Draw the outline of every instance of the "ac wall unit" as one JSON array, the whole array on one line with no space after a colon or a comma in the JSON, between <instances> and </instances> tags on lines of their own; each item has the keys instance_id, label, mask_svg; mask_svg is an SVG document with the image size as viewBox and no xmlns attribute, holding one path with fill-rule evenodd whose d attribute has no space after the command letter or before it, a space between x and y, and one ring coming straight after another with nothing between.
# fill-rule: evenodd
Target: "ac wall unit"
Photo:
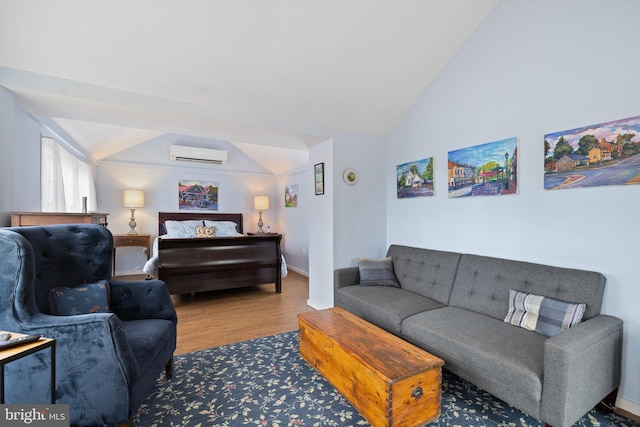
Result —
<instances>
[{"instance_id":1,"label":"ac wall unit","mask_svg":"<svg viewBox=\"0 0 640 427\"><path fill-rule=\"evenodd\" d=\"M200 162L221 165L225 165L227 161L227 151L193 147L188 146L172 145L170 148L170 159L176 161Z\"/></svg>"}]
</instances>

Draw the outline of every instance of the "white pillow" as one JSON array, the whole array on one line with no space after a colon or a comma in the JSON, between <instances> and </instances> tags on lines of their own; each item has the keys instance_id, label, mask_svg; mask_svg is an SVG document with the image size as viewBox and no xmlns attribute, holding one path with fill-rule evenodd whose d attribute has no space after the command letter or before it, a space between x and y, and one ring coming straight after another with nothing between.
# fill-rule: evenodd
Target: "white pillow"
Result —
<instances>
[{"instance_id":1,"label":"white pillow","mask_svg":"<svg viewBox=\"0 0 640 427\"><path fill-rule=\"evenodd\" d=\"M242 236L242 234L237 231L237 224L232 221L218 221L204 220L205 226L211 226L215 227L215 231L216 237L229 237Z\"/></svg>"},{"instance_id":2,"label":"white pillow","mask_svg":"<svg viewBox=\"0 0 640 427\"><path fill-rule=\"evenodd\" d=\"M189 220L179 221L169 220L165 222L165 226L167 233L169 237L178 238L196 238L196 226L203 226L203 220Z\"/></svg>"}]
</instances>

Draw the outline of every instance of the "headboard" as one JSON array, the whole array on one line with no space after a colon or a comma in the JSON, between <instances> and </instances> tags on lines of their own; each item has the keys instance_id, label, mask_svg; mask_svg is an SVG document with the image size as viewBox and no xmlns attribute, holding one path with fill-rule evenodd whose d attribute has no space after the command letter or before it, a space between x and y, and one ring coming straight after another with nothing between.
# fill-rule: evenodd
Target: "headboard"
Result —
<instances>
[{"instance_id":1,"label":"headboard","mask_svg":"<svg viewBox=\"0 0 640 427\"><path fill-rule=\"evenodd\" d=\"M208 213L200 211L190 211L188 212L159 212L158 217L159 235L166 234L166 229L164 225L164 221L171 220L179 221L186 220L198 220L200 219L214 221L234 221L237 225L237 231L242 234L243 232L243 217L241 213Z\"/></svg>"}]
</instances>

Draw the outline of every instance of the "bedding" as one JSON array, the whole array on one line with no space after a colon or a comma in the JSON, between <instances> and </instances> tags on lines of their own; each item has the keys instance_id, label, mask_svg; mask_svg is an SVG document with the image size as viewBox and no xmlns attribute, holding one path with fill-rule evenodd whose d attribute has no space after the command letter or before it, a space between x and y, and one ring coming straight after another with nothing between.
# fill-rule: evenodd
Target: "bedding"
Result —
<instances>
[{"instance_id":1,"label":"bedding","mask_svg":"<svg viewBox=\"0 0 640 427\"><path fill-rule=\"evenodd\" d=\"M180 238L178 237L173 237L167 234L167 235L160 236L155 238L153 243L152 250L152 255L150 259L144 264L143 270L146 275L150 277L157 278L158 276L158 239L163 238L163 239ZM281 278L287 277L288 271L285 259L283 255L281 255L282 264L281 269Z\"/></svg>"},{"instance_id":2,"label":"bedding","mask_svg":"<svg viewBox=\"0 0 640 427\"><path fill-rule=\"evenodd\" d=\"M243 236L242 214L226 214L199 212L182 212L174 213L160 212L158 237L153 242L151 258L147 262L143 269L146 274L164 281L172 294L188 293L250 286L268 283L275 283L276 292L281 293L281 279L287 275L286 263L280 249L281 235L271 234ZM216 237L200 237L204 228Z\"/></svg>"}]
</instances>

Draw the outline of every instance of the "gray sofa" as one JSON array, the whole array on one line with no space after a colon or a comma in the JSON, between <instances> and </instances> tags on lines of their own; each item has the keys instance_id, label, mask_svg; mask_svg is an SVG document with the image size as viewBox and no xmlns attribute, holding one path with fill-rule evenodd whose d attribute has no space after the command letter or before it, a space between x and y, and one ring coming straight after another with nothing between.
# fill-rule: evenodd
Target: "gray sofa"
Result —
<instances>
[{"instance_id":1,"label":"gray sofa","mask_svg":"<svg viewBox=\"0 0 640 427\"><path fill-rule=\"evenodd\" d=\"M387 256L392 257L394 271L401 288L385 286L359 286L359 267L352 267L335 270L334 303L443 359L448 370L534 417L556 427L570 426L605 398L614 403L621 376L622 320L600 313L606 278L600 273L473 255L394 245L390 245ZM554 336L550 337L507 323L504 319L509 307L509 288L575 303L587 303L582 322Z\"/></svg>"}]
</instances>

